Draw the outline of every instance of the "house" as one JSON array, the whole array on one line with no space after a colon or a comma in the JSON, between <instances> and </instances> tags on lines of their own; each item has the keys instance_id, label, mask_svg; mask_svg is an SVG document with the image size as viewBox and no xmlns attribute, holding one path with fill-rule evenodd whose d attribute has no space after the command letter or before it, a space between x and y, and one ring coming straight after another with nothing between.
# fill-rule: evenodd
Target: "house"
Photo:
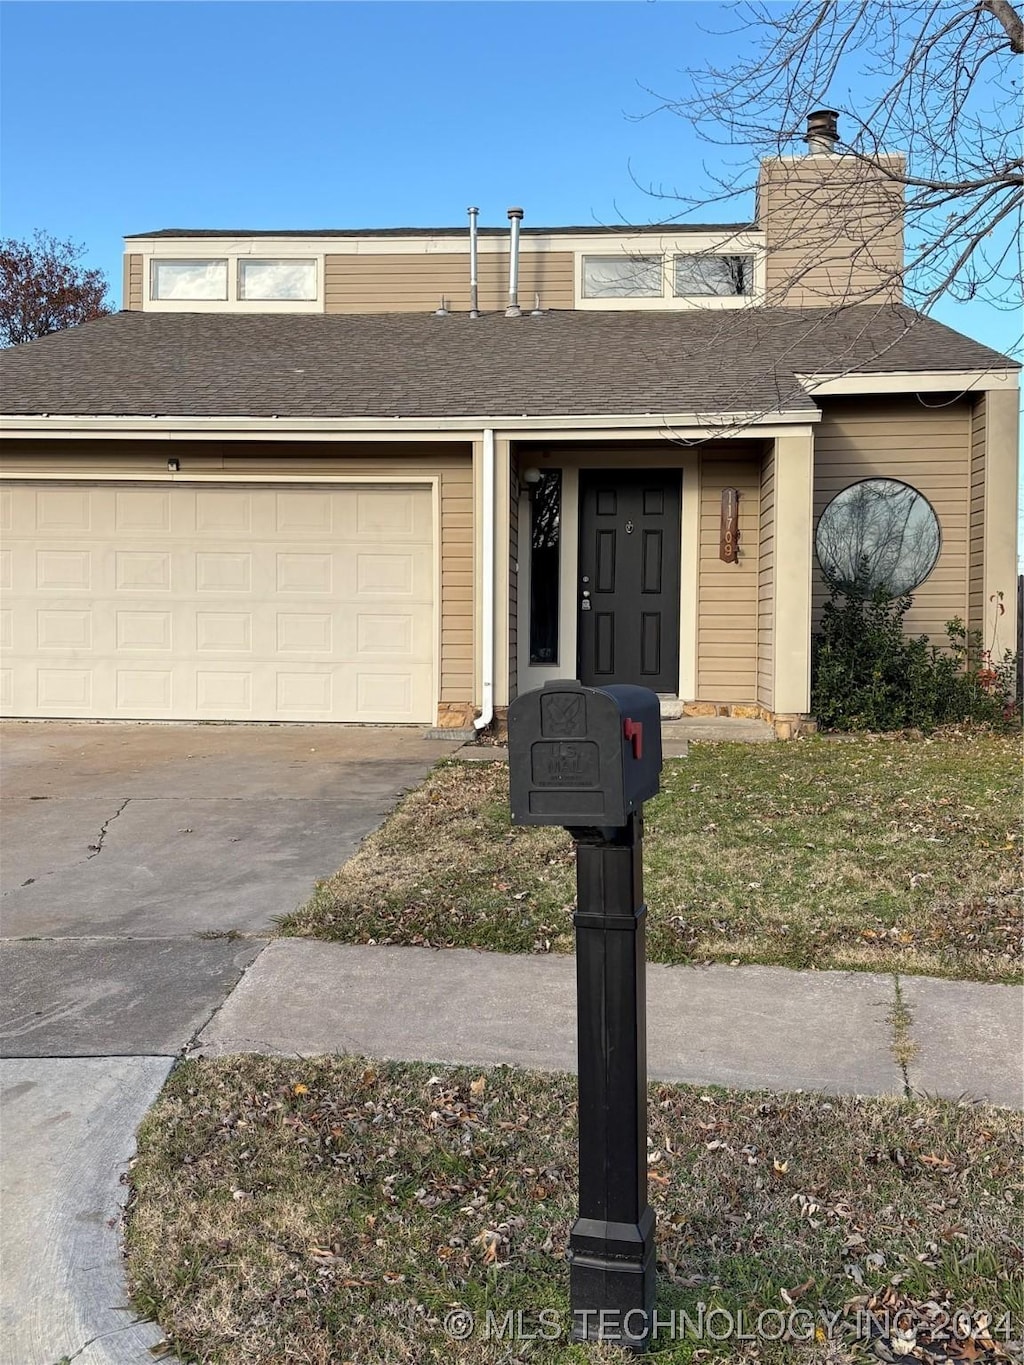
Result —
<instances>
[{"instance_id":1,"label":"house","mask_svg":"<svg viewBox=\"0 0 1024 1365\"><path fill-rule=\"evenodd\" d=\"M915 589L908 627L942 639L946 620L958 615L1000 650L1014 642L1017 365L901 304L902 223L898 182L834 151L834 116L812 115L808 154L764 163L754 223L695 226L533 228L511 209L509 226L427 230L226 231L167 229L126 238L124 312L3 353L0 466L4 588L2 710L7 716L394 723L465 727L499 717L518 691L560 676L645 683L664 696L667 711L765 716L791 734L810 716L810 644L828 585L865 562L881 581Z\"/></svg>"}]
</instances>

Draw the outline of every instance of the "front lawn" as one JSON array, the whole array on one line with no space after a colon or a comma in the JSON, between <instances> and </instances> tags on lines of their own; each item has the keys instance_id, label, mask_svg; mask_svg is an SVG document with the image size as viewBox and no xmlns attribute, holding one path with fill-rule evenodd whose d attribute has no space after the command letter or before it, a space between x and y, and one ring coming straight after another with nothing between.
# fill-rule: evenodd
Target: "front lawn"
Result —
<instances>
[{"instance_id":1,"label":"front lawn","mask_svg":"<svg viewBox=\"0 0 1024 1365\"><path fill-rule=\"evenodd\" d=\"M692 745L688 759L667 761L661 794L646 807L645 883L649 907L648 956L658 962L757 962L800 968L867 969L997 981L1019 980L1022 966L1020 926L1021 794L1019 739L1012 735L944 733L921 740L869 737L843 742L813 740L757 746L727 743ZM510 952L571 952L574 867L571 842L561 830L510 827L506 766L452 762L440 765L338 873L320 884L308 905L282 922L283 932L343 941L475 947Z\"/></svg>"},{"instance_id":2,"label":"front lawn","mask_svg":"<svg viewBox=\"0 0 1024 1365\"><path fill-rule=\"evenodd\" d=\"M609 1347L569 1346L567 1235L576 1210L575 1083L571 1077L377 1063L351 1058L277 1059L249 1056L187 1062L176 1069L140 1132L127 1221L127 1274L136 1307L157 1320L180 1360L211 1365L421 1365L425 1362L621 1362L629 1358ZM1022 1193L1019 1114L972 1104L741 1092L661 1085L650 1087L650 1198L658 1217L658 1357L667 1363L722 1359L820 1365L883 1360L996 1362L1020 1358Z\"/></svg>"}]
</instances>

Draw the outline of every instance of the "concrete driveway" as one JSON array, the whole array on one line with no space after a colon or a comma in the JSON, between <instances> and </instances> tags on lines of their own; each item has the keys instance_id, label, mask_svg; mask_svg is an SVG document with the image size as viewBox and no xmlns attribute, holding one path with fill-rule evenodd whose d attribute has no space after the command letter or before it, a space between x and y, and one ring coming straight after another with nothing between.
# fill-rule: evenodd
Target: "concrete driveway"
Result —
<instances>
[{"instance_id":1,"label":"concrete driveway","mask_svg":"<svg viewBox=\"0 0 1024 1365\"><path fill-rule=\"evenodd\" d=\"M3 1108L0 1361L18 1365L50 1365L66 1356L85 1363L145 1361L159 1334L128 1313L117 1247L121 1171L132 1150L134 1130L177 1057L209 1020L265 945L274 919L303 903L317 879L334 871L378 823L404 789L418 782L434 762L457 747L403 728L85 724L6 722L0 727L0 890L0 1102Z\"/></svg>"}]
</instances>

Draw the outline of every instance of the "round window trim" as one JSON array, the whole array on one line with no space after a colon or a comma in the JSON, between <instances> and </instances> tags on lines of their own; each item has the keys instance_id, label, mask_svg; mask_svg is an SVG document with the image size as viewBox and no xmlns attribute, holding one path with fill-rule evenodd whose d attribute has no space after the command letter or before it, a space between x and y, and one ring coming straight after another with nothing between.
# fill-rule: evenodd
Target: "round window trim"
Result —
<instances>
[{"instance_id":1,"label":"round window trim","mask_svg":"<svg viewBox=\"0 0 1024 1365\"><path fill-rule=\"evenodd\" d=\"M882 476L855 481L833 497L822 512L815 531L815 551L821 571L830 588L863 596L884 595L892 599L915 591L934 570L941 548L941 530L935 510L924 494L906 482Z\"/></svg>"}]
</instances>

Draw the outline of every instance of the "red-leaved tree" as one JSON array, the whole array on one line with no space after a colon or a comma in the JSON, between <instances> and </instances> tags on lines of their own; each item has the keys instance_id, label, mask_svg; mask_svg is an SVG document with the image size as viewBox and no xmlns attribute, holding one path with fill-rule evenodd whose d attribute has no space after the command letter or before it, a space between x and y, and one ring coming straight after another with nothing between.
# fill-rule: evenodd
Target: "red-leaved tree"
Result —
<instances>
[{"instance_id":1,"label":"red-leaved tree","mask_svg":"<svg viewBox=\"0 0 1024 1365\"><path fill-rule=\"evenodd\" d=\"M84 268L80 263L86 249L70 240L59 240L51 234L37 229L31 240L0 239L0 346L17 345L112 312L106 301L108 283L101 270Z\"/></svg>"}]
</instances>

